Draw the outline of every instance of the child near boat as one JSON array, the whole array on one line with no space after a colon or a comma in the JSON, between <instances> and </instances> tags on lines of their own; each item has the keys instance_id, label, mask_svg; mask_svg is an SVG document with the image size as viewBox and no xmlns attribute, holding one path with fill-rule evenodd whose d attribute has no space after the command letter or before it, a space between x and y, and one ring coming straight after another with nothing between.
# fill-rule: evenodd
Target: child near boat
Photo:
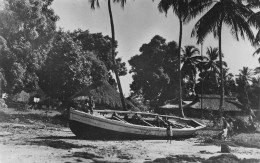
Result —
<instances>
[{"instance_id":1,"label":"child near boat","mask_svg":"<svg viewBox=\"0 0 260 163\"><path fill-rule=\"evenodd\" d=\"M168 123L166 131L167 133L167 143L169 141L171 145L172 135L173 137L172 132L172 127L170 123Z\"/></svg>"}]
</instances>

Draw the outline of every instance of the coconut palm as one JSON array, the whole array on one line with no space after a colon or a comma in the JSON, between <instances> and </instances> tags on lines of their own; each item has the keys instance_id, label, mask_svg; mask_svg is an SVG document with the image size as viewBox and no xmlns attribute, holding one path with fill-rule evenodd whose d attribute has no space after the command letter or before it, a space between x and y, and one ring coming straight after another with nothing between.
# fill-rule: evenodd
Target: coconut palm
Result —
<instances>
[{"instance_id":1,"label":"coconut palm","mask_svg":"<svg viewBox=\"0 0 260 163\"><path fill-rule=\"evenodd\" d=\"M181 66L181 52L182 40L183 24L188 23L189 19L187 19L190 10L189 5L190 0L160 0L159 5L158 3L158 8L161 13L165 13L167 15L169 9L171 8L176 16L178 17L180 29L179 33L178 52L179 55L178 60L178 64L179 64L178 69L179 75L178 73L179 82L178 80L179 92L179 107L181 110L181 116L184 117L184 115L182 103L182 89L181 82L182 84Z\"/></svg>"},{"instance_id":2,"label":"coconut palm","mask_svg":"<svg viewBox=\"0 0 260 163\"><path fill-rule=\"evenodd\" d=\"M213 33L215 38L217 37L219 42L219 61L222 66L222 31L223 25L227 25L231 30L231 34L239 41L239 34L244 40L245 36L253 43L254 36L249 24L247 22L248 17L252 15L252 11L248 8L240 3L239 1L235 0L221 0L217 1L211 0L201 0L198 2L199 6L195 10L202 12L206 9L210 7L209 11L202 16L195 25L191 35L196 37L198 43L202 43L207 35L210 33ZM220 115L222 116L224 100L224 96L223 73L223 69L220 65L220 98L220 107L219 105ZM199 1L195 0L193 1Z\"/></svg>"},{"instance_id":3,"label":"coconut palm","mask_svg":"<svg viewBox=\"0 0 260 163\"><path fill-rule=\"evenodd\" d=\"M181 70L183 79L184 78L189 78L189 79L192 83L192 90L191 90L194 95L194 90L196 79L195 81L197 72L197 67L199 64L205 57L199 55L200 53L199 49L194 46L192 46L188 45L190 46L185 46L183 50L182 48L182 52L181 61L183 64Z\"/></svg>"},{"instance_id":4,"label":"coconut palm","mask_svg":"<svg viewBox=\"0 0 260 163\"><path fill-rule=\"evenodd\" d=\"M243 87L243 89L245 96L246 100L245 104L247 108L248 110L249 108L250 103L249 100L247 90L248 85L249 87L249 82L252 82L252 79L254 74L253 70L248 68L249 67L243 67L243 69L239 70L240 74L239 72L239 80L240 80Z\"/></svg>"},{"instance_id":5,"label":"coconut palm","mask_svg":"<svg viewBox=\"0 0 260 163\"><path fill-rule=\"evenodd\" d=\"M219 51L218 48L216 48L208 47L206 53L204 61L199 63L198 66L200 72L199 77L200 75L200 81L202 86L202 83L206 83L206 92L210 94L213 93L217 93L217 90L219 86L218 78L219 79L220 64L218 60L218 55ZM222 62L224 63L222 65L226 67L226 62ZM223 53L222 56L223 58Z\"/></svg>"},{"instance_id":6,"label":"coconut palm","mask_svg":"<svg viewBox=\"0 0 260 163\"><path fill-rule=\"evenodd\" d=\"M258 107L258 112L257 117L260 118L260 77L258 76L257 78L253 78L252 81L252 86L256 91L257 93L258 91L258 100L259 98L258 102L259 100Z\"/></svg>"},{"instance_id":7,"label":"coconut palm","mask_svg":"<svg viewBox=\"0 0 260 163\"><path fill-rule=\"evenodd\" d=\"M251 16L249 17L248 22L251 25L257 29L258 31L255 37L254 44L255 45L259 45L260 41L260 12L259 10L255 10L258 12L253 12ZM246 7L247 7L251 9L259 9L260 7L260 1L258 0L244 0L244 1L246 5ZM253 54L253 55L258 54L260 53L260 48L258 48Z\"/></svg>"},{"instance_id":8,"label":"coconut palm","mask_svg":"<svg viewBox=\"0 0 260 163\"><path fill-rule=\"evenodd\" d=\"M116 80L118 85L118 88L120 93L121 101L123 109L124 110L126 110L126 107L123 93L119 76L118 72L117 65L115 57L115 34L113 18L111 6L111 0L109 0L108 1L108 6L110 21L111 28L112 40L111 48L112 50L112 56L115 76L116 76ZM95 7L100 7L99 2L99 0L89 0L92 9L95 9ZM120 3L123 9L126 2L126 0L112 0L114 3Z\"/></svg>"}]
</instances>

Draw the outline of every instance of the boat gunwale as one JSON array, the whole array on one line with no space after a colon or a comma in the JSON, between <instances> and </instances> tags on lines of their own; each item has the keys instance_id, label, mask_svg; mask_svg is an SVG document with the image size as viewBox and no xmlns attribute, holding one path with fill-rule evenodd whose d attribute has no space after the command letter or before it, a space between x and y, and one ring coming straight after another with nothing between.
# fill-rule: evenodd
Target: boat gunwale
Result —
<instances>
[{"instance_id":1,"label":"boat gunwale","mask_svg":"<svg viewBox=\"0 0 260 163\"><path fill-rule=\"evenodd\" d=\"M143 129L157 131L162 131L162 132L167 129L166 128L154 126L150 126L138 125L135 124L118 121L105 118L104 116L102 117L97 116L89 114L79 110L74 109L70 110L75 112L72 113L71 111L70 114L77 114L86 118L90 118L97 121L101 121L103 123L109 123L112 125L116 125L120 126L125 127L136 129ZM183 121L191 120L189 121L194 121L200 125L198 127L186 128L180 128L182 129L174 128L171 130L176 131L196 131L205 128L205 125L202 124L192 119L186 119ZM113 112L120 113L131 113L133 114L137 113L141 113L143 112L138 112L120 111L115 111L109 110L111 111L110 113L115 113ZM104 113L108 113L108 112L102 110L100 110ZM159 114L155 114L147 113L150 115L157 115ZM166 117L171 117L176 118L173 116L168 116ZM99 112L99 110L95 110L95 112ZM76 119L71 119L74 120ZM147 114L146 112L145 114ZM159 116L161 116L160 114ZM181 119L183 119L182 117Z\"/></svg>"},{"instance_id":2,"label":"boat gunwale","mask_svg":"<svg viewBox=\"0 0 260 163\"><path fill-rule=\"evenodd\" d=\"M139 112L131 111L122 111L112 110L108 110L104 109L106 110L94 110L94 112L103 113L115 113L113 112L117 113L134 114L147 115L156 116L163 117L172 118L184 121L193 121L201 126L205 126L201 128L203 128L207 126L193 119L185 118L174 116L166 115L162 115L154 113ZM195 128L197 127L192 127Z\"/></svg>"}]
</instances>

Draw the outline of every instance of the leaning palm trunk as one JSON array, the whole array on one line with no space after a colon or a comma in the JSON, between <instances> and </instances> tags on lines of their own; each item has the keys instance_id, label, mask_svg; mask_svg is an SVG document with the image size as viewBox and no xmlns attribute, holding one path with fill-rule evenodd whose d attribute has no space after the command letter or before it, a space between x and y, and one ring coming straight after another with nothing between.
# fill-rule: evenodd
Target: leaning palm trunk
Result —
<instances>
[{"instance_id":1,"label":"leaning palm trunk","mask_svg":"<svg viewBox=\"0 0 260 163\"><path fill-rule=\"evenodd\" d=\"M179 107L181 112L181 116L184 117L185 117L183 110L182 101L182 87L181 85L182 81L181 66L181 52L182 36L182 29L183 23L182 25L182 21L179 17L180 28L179 41L179 46L178 53L179 51L178 64L179 64L178 67L178 78L179 82L178 80L179 92Z\"/></svg>"},{"instance_id":2,"label":"leaning palm trunk","mask_svg":"<svg viewBox=\"0 0 260 163\"><path fill-rule=\"evenodd\" d=\"M116 78L116 82L117 80L118 87L120 94L123 110L127 110L126 107L124 99L124 97L121 85L120 79L118 73L117 66L115 58L115 35L114 28L113 17L111 7L111 2L112 1L108 0L108 7L110 19L111 28L112 38L112 56L114 71Z\"/></svg>"},{"instance_id":3,"label":"leaning palm trunk","mask_svg":"<svg viewBox=\"0 0 260 163\"><path fill-rule=\"evenodd\" d=\"M220 107L219 105L220 118L224 117L223 116L223 112L224 96L224 90L223 75L222 59L222 54L221 39L222 22L223 21L220 21L219 24L218 32L219 42L219 53L220 69Z\"/></svg>"}]
</instances>

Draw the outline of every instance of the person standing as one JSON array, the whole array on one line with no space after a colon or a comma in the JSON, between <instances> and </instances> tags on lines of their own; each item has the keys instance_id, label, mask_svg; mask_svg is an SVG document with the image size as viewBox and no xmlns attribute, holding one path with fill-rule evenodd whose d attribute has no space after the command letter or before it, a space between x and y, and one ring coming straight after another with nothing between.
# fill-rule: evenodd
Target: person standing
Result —
<instances>
[{"instance_id":1,"label":"person standing","mask_svg":"<svg viewBox=\"0 0 260 163\"><path fill-rule=\"evenodd\" d=\"M95 103L92 96L89 97L89 102L90 114L93 114L93 111L95 107Z\"/></svg>"},{"instance_id":2,"label":"person standing","mask_svg":"<svg viewBox=\"0 0 260 163\"><path fill-rule=\"evenodd\" d=\"M167 143L169 141L171 145L172 135L173 137L172 132L172 127L170 123L168 123L166 131L167 133Z\"/></svg>"}]
</instances>

